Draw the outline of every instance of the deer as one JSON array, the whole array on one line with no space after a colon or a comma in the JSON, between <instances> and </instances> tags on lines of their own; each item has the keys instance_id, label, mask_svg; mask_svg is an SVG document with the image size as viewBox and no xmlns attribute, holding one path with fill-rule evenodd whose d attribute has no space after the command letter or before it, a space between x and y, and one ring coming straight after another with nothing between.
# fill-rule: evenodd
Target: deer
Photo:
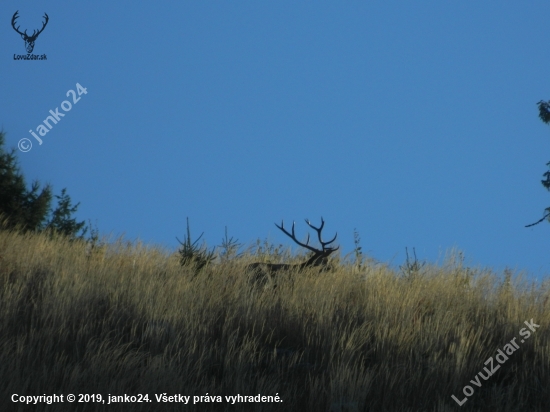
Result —
<instances>
[{"instance_id":1,"label":"deer","mask_svg":"<svg viewBox=\"0 0 550 412\"><path fill-rule=\"evenodd\" d=\"M284 221L282 221L280 226L275 223L275 226L292 239L298 245L307 249L313 253L305 262L298 264L286 264L260 263L262 262L253 263L247 266L247 271L253 275L250 279L252 283L258 284L266 286L269 280L274 281L277 276L281 273L287 273L293 271L298 272L304 269L314 267L320 267L322 271L327 269L329 261L328 258L331 254L339 249L339 246L335 248L328 246L336 240L337 234L329 241L324 242L322 239L322 232L325 222L321 216L321 224L318 228L312 225L309 219L305 219L308 226L317 232L319 242L322 249L318 249L309 245L310 237L308 232L306 243L302 243L296 238L295 231L295 221L292 225L291 232L287 231L284 226ZM274 287L276 288L276 282Z\"/></svg>"},{"instance_id":2,"label":"deer","mask_svg":"<svg viewBox=\"0 0 550 412\"><path fill-rule=\"evenodd\" d=\"M31 36L27 35L27 30L24 32L19 31L20 26L16 27L16 20L19 16L18 15L18 10L13 15L11 23L14 30L21 35L22 38L25 42L25 46L27 53L32 53L34 48L34 44L39 34L44 30L49 20L48 14L44 13L45 22L43 22L43 26L38 32L34 30Z\"/></svg>"}]
</instances>

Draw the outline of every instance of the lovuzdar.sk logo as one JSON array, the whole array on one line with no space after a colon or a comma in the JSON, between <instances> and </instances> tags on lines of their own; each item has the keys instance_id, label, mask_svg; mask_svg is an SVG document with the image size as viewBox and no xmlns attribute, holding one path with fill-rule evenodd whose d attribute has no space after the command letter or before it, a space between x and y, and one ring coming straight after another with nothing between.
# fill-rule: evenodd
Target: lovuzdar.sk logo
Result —
<instances>
[{"instance_id":1,"label":"lovuzdar.sk logo","mask_svg":"<svg viewBox=\"0 0 550 412\"><path fill-rule=\"evenodd\" d=\"M38 55L32 54L35 46L35 42L38 37L42 32L48 23L49 19L48 15L44 12L44 21L41 29L37 30L33 30L32 35L28 35L26 30L23 32L19 30L20 26L16 26L16 21L18 17L18 11L16 11L13 16L11 22L13 29L19 34L20 34L25 43L25 48L27 52L27 55L18 55L14 54L14 60L46 60L47 58L46 54Z\"/></svg>"}]
</instances>

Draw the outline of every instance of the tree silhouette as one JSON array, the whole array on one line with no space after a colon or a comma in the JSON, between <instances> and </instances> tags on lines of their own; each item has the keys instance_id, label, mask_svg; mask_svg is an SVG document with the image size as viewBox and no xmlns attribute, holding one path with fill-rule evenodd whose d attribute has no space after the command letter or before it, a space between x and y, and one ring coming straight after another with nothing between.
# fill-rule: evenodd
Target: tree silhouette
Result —
<instances>
[{"instance_id":1,"label":"tree silhouette","mask_svg":"<svg viewBox=\"0 0 550 412\"><path fill-rule=\"evenodd\" d=\"M60 196L55 195L58 200L58 205L54 211L50 209L52 198L52 190L49 184L40 189L40 183L35 180L28 191L25 179L19 167L14 148L9 152L4 149L5 141L5 132L0 130L0 215L2 219L2 229L13 229L25 232L30 231L42 231L47 229L67 236L74 237L82 230L85 223L76 221L71 215L77 211L79 204L72 206L70 197L66 193L66 189L63 189ZM82 237L88 229L83 229Z\"/></svg>"},{"instance_id":2,"label":"tree silhouette","mask_svg":"<svg viewBox=\"0 0 550 412\"><path fill-rule=\"evenodd\" d=\"M542 101L542 100L537 103L539 110L539 117L545 124L550 124L550 101ZM544 180L541 180L542 185L548 190L550 191L550 163L549 161L547 164L549 170L543 174ZM550 207L546 207L544 216L541 219L534 223L524 226L526 227L530 227L538 224L546 220L550 221Z\"/></svg>"},{"instance_id":3,"label":"tree silhouette","mask_svg":"<svg viewBox=\"0 0 550 412\"><path fill-rule=\"evenodd\" d=\"M78 207L80 203L78 203L74 206L71 205L71 199L66 193L66 188L61 190L61 195L54 196L58 199L58 205L56 209L52 211L52 215L50 220L47 224L45 228L65 236L74 237L82 230L80 237L83 237L89 228L84 228L86 222L77 222L75 218L72 218L72 214L77 212Z\"/></svg>"}]
</instances>

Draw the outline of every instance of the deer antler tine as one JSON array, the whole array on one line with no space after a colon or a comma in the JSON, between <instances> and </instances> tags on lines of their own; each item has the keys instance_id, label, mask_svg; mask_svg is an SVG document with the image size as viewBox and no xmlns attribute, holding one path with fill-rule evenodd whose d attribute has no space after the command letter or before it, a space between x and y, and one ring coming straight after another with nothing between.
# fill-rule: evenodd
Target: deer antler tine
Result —
<instances>
[{"instance_id":1,"label":"deer antler tine","mask_svg":"<svg viewBox=\"0 0 550 412\"><path fill-rule=\"evenodd\" d=\"M26 29L24 33L23 33L19 31L20 26L15 27L16 21L19 16L18 15L18 11L16 11L12 18L12 26L16 32L20 34L21 35L26 35Z\"/></svg>"},{"instance_id":2,"label":"deer antler tine","mask_svg":"<svg viewBox=\"0 0 550 412\"><path fill-rule=\"evenodd\" d=\"M338 249L328 248L326 246L335 241L337 237L337 232L333 239L329 241L325 242L322 239L322 231L324 227L325 222L323 218L321 216L321 225L318 227L312 225L308 219L306 219L306 223L313 229L317 232L318 236L318 239L323 249L323 251L327 251L331 250L333 251Z\"/></svg>"},{"instance_id":3,"label":"deer antler tine","mask_svg":"<svg viewBox=\"0 0 550 412\"><path fill-rule=\"evenodd\" d=\"M294 242L303 247L316 253L322 252L318 250L309 245L309 233L308 235L308 239L306 244L303 243L297 240L295 233L295 222L293 222L290 234L284 227L284 221L282 221L281 226L275 224L281 231L291 238Z\"/></svg>"},{"instance_id":4,"label":"deer antler tine","mask_svg":"<svg viewBox=\"0 0 550 412\"><path fill-rule=\"evenodd\" d=\"M337 232L336 234L332 240L326 242L322 242L323 247L324 249L324 246L329 244L335 241L337 237Z\"/></svg>"},{"instance_id":5,"label":"deer antler tine","mask_svg":"<svg viewBox=\"0 0 550 412\"><path fill-rule=\"evenodd\" d=\"M38 36L38 34L39 34L43 31L47 24L49 20L49 18L47 14L48 13L43 13L45 14L44 19L45 17L45 22L43 24L42 30L41 28L36 35ZM33 35L34 37L34 32Z\"/></svg>"},{"instance_id":6,"label":"deer antler tine","mask_svg":"<svg viewBox=\"0 0 550 412\"><path fill-rule=\"evenodd\" d=\"M313 225L309 220L310 219L306 219L306 223L312 228L317 231L319 231L323 229L325 221L321 218L321 226L318 228Z\"/></svg>"}]
</instances>

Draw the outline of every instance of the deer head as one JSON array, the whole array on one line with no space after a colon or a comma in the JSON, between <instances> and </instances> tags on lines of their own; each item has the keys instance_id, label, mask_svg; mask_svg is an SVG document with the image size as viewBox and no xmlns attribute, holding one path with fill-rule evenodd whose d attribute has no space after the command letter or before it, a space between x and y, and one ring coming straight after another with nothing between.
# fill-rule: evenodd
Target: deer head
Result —
<instances>
[{"instance_id":1,"label":"deer head","mask_svg":"<svg viewBox=\"0 0 550 412\"><path fill-rule=\"evenodd\" d=\"M45 13L44 15L45 21L42 28L38 31L34 30L32 35L30 36L27 35L27 29L25 32L21 32L18 27L15 26L16 20L18 17L18 11L16 11L12 18L12 26L17 33L19 33L25 42L25 46L27 53L32 53L34 48L34 44L38 36L44 29L49 21L49 16Z\"/></svg>"},{"instance_id":2,"label":"deer head","mask_svg":"<svg viewBox=\"0 0 550 412\"><path fill-rule=\"evenodd\" d=\"M321 245L321 249L317 249L309 245L310 238L308 233L306 244L298 241L295 235L295 224L293 223L290 234L284 227L283 221L280 226L276 224L277 227L293 240L297 244L313 252L312 256L304 262L300 264L272 263L253 263L247 266L247 270L250 274L249 280L251 284L269 289L277 289L277 280L281 273L288 273L292 271L299 270L309 267L315 267L320 266L326 269L328 262L328 258L330 254L339 249L339 247L333 248L327 246L336 241L337 233L332 240L325 242L322 239L321 233L324 226L324 221L321 217L321 227L314 227L307 218L306 223L317 232L319 241Z\"/></svg>"},{"instance_id":3,"label":"deer head","mask_svg":"<svg viewBox=\"0 0 550 412\"><path fill-rule=\"evenodd\" d=\"M305 244L297 240L295 233L295 224L293 221L291 232L290 234L284 227L284 223L282 220L281 226L275 224L279 229L293 240L297 244L313 252L313 255L305 262L301 264L301 268L315 266L326 266L330 254L339 249L339 247L333 248L327 246L335 241L337 236L337 233L331 241L323 242L321 233L325 222L321 216L321 223L320 227L313 226L308 219L305 220L308 225L317 232L319 242L322 248L321 250L315 248L309 245L310 236L308 232L307 240Z\"/></svg>"}]
</instances>

